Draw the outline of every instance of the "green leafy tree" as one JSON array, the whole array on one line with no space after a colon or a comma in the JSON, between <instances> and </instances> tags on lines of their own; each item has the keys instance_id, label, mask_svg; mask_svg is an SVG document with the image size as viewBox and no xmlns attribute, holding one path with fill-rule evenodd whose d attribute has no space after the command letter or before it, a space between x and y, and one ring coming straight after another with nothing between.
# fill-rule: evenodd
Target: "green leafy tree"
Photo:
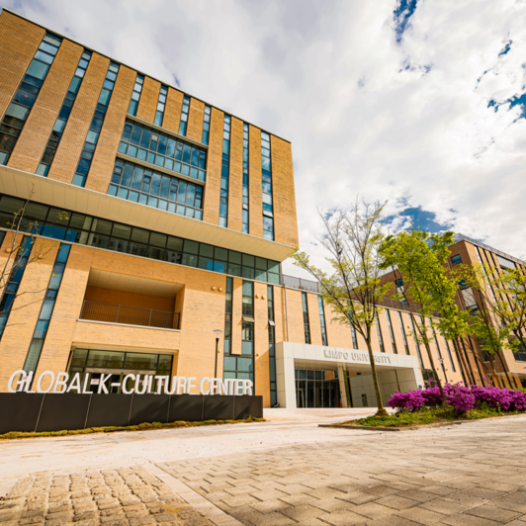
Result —
<instances>
[{"instance_id":1,"label":"green leafy tree","mask_svg":"<svg viewBox=\"0 0 526 526\"><path fill-rule=\"evenodd\" d=\"M432 369L443 399L445 400L442 382L439 377L431 349L432 331L439 330L447 340L456 340L466 334L470 329L466 313L461 312L456 303L455 298L458 285L454 278L448 275L447 262L449 254L449 247L453 242L453 233L433 234L419 230L402 231L386 238L380 250L383 261L381 265L385 270L391 268L404 282L398 288L397 293L393 298L413 304L410 313L415 331L411 332L417 344L425 347ZM426 318L430 321L431 334L425 322Z\"/></svg>"},{"instance_id":2,"label":"green leafy tree","mask_svg":"<svg viewBox=\"0 0 526 526\"><path fill-rule=\"evenodd\" d=\"M387 415L382 399L372 347L372 330L380 310L379 301L393 288L391 283L381 284L380 275L380 259L378 250L384 239L380 226L381 213L385 205L378 202L372 204L357 200L355 204L348 209L339 209L330 214L321 215L326 231L319 241L332 255L326 258L332 270L329 274L312 264L307 253L297 251L293 256L296 265L308 271L318 282L321 288L325 302L333 308L334 320L356 331L366 342L377 401L377 415Z\"/></svg>"}]
</instances>

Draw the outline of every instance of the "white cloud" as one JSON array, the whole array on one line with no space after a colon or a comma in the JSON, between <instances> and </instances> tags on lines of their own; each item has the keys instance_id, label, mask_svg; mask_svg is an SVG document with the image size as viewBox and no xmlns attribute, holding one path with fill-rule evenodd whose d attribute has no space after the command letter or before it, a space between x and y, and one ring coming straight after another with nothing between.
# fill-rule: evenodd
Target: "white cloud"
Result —
<instances>
[{"instance_id":1,"label":"white cloud","mask_svg":"<svg viewBox=\"0 0 526 526\"><path fill-rule=\"evenodd\" d=\"M526 92L526 3L520 0L419 0L400 43L396 42L393 14L397 0L316 1L312 0L226 0L216 1L148 0L89 0L37 0L3 3L23 14L165 81L179 80L182 89L292 141L301 247L320 258L319 247L312 243L322 228L314 210L349 204L359 192L368 199L389 199L387 213L396 215L409 206L435 213L437 221L516 256L526 256L526 208L522 202L526 193L526 119L520 118L522 106L511 106L505 101ZM393 228L408 224L407 217L396 217ZM499 56L510 40L510 52ZM286 264L286 272L300 273Z\"/></svg>"}]
</instances>

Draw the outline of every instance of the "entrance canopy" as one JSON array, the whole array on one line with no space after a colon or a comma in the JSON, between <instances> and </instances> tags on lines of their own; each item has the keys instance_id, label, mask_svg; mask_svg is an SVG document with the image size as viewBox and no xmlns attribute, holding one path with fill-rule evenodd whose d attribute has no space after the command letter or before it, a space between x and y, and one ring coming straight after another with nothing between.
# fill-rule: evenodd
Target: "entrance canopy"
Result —
<instances>
[{"instance_id":1,"label":"entrance canopy","mask_svg":"<svg viewBox=\"0 0 526 526\"><path fill-rule=\"evenodd\" d=\"M278 402L281 407L294 408L298 406L295 374L295 370L336 371L340 383L342 406L349 407L376 406L376 398L372 378L368 351L285 342L281 342L276 345L276 358ZM398 390L402 392L424 386L417 359L413 356L375 352L373 354L377 369L384 405L394 391ZM348 399L344 381L347 371L361 374L349 376L350 400Z\"/></svg>"}]
</instances>

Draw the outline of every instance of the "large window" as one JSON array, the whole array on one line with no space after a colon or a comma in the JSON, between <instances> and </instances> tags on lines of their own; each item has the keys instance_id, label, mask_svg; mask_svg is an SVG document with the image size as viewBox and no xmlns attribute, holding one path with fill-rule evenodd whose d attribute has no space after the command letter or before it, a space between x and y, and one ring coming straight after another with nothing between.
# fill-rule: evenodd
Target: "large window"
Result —
<instances>
[{"instance_id":1,"label":"large window","mask_svg":"<svg viewBox=\"0 0 526 526\"><path fill-rule=\"evenodd\" d=\"M274 297L274 288L271 284L267 286L268 306L268 326L269 348L269 366L270 386L271 406L275 406L277 404L276 363L276 351L275 346L276 342L275 331Z\"/></svg>"},{"instance_id":2,"label":"large window","mask_svg":"<svg viewBox=\"0 0 526 526\"><path fill-rule=\"evenodd\" d=\"M273 209L272 186L271 153L270 134L261 131L261 149L262 171L262 189L263 211L263 236L265 239L274 240L274 228Z\"/></svg>"},{"instance_id":3,"label":"large window","mask_svg":"<svg viewBox=\"0 0 526 526\"><path fill-rule=\"evenodd\" d=\"M376 311L375 316L376 324L378 337L379 341L379 344L381 352L385 352L385 350L382 333L379 321L378 313Z\"/></svg>"},{"instance_id":4,"label":"large window","mask_svg":"<svg viewBox=\"0 0 526 526\"><path fill-rule=\"evenodd\" d=\"M209 137L211 117L211 107L206 105L205 106L204 110L203 127L202 136L202 140L201 142L206 145L210 144L209 143Z\"/></svg>"},{"instance_id":5,"label":"large window","mask_svg":"<svg viewBox=\"0 0 526 526\"><path fill-rule=\"evenodd\" d=\"M320 314L320 322L321 328L322 344L325 346L329 345L328 344L326 328L325 316L324 311L323 298L322 296L318 296L318 302Z\"/></svg>"},{"instance_id":6,"label":"large window","mask_svg":"<svg viewBox=\"0 0 526 526\"><path fill-rule=\"evenodd\" d=\"M249 233L249 125L245 123L243 125L243 192L242 215L242 233Z\"/></svg>"},{"instance_id":7,"label":"large window","mask_svg":"<svg viewBox=\"0 0 526 526\"><path fill-rule=\"evenodd\" d=\"M107 194L117 197L200 220L202 219L203 188L183 180L153 171L137 165L117 160L115 164L113 176Z\"/></svg>"},{"instance_id":8,"label":"large window","mask_svg":"<svg viewBox=\"0 0 526 526\"><path fill-rule=\"evenodd\" d=\"M250 281L243 281L242 288L242 354L250 355L254 356L254 284Z\"/></svg>"},{"instance_id":9,"label":"large window","mask_svg":"<svg viewBox=\"0 0 526 526\"><path fill-rule=\"evenodd\" d=\"M20 225L21 232L39 235L68 242L97 247L143 257L200 268L229 275L280 285L280 266L278 262L202 243L139 228L33 202L29 202ZM24 200L5 195L0 198L0 228L9 230L15 213L19 212L24 205Z\"/></svg>"},{"instance_id":10,"label":"large window","mask_svg":"<svg viewBox=\"0 0 526 526\"><path fill-rule=\"evenodd\" d=\"M223 379L248 379L254 381L254 361L252 357L231 355L225 355L224 360L224 368Z\"/></svg>"},{"instance_id":11,"label":"large window","mask_svg":"<svg viewBox=\"0 0 526 526\"><path fill-rule=\"evenodd\" d=\"M228 217L228 201L229 179L229 174L230 166L229 162L230 154L231 119L230 115L224 115L224 122L223 139L222 156L221 181L219 219L219 225L223 227L227 227Z\"/></svg>"},{"instance_id":12,"label":"large window","mask_svg":"<svg viewBox=\"0 0 526 526\"><path fill-rule=\"evenodd\" d=\"M206 151L144 126L136 123L126 122L119 148L119 152L166 169L204 182L206 178Z\"/></svg>"},{"instance_id":13,"label":"large window","mask_svg":"<svg viewBox=\"0 0 526 526\"><path fill-rule=\"evenodd\" d=\"M144 82L144 75L137 74L128 110L128 113L133 116L136 116L137 111L140 98Z\"/></svg>"},{"instance_id":14,"label":"large window","mask_svg":"<svg viewBox=\"0 0 526 526\"><path fill-rule=\"evenodd\" d=\"M394 333L391 318L389 309L386 309L386 315L390 334L393 353L398 354Z\"/></svg>"},{"instance_id":15,"label":"large window","mask_svg":"<svg viewBox=\"0 0 526 526\"><path fill-rule=\"evenodd\" d=\"M310 331L309 316L307 294L304 292L302 292L302 307L303 317L304 331L305 343L310 345L311 341Z\"/></svg>"},{"instance_id":16,"label":"large window","mask_svg":"<svg viewBox=\"0 0 526 526\"><path fill-rule=\"evenodd\" d=\"M232 305L233 283L233 278L227 276L226 281L225 308L225 316L224 339L224 354L230 354L231 350L232 328Z\"/></svg>"},{"instance_id":17,"label":"large window","mask_svg":"<svg viewBox=\"0 0 526 526\"><path fill-rule=\"evenodd\" d=\"M168 90L168 86L161 86L159 95L154 124L158 126L162 126L167 96Z\"/></svg>"},{"instance_id":18,"label":"large window","mask_svg":"<svg viewBox=\"0 0 526 526\"><path fill-rule=\"evenodd\" d=\"M8 107L0 126L0 165L6 165L37 97L61 44L62 39L47 32L38 48L36 53L28 68L16 93Z\"/></svg>"},{"instance_id":19,"label":"large window","mask_svg":"<svg viewBox=\"0 0 526 526\"><path fill-rule=\"evenodd\" d=\"M183 98L183 102L181 112L180 124L179 129L179 134L186 137L187 129L188 117L189 113L190 99L186 94Z\"/></svg>"}]
</instances>

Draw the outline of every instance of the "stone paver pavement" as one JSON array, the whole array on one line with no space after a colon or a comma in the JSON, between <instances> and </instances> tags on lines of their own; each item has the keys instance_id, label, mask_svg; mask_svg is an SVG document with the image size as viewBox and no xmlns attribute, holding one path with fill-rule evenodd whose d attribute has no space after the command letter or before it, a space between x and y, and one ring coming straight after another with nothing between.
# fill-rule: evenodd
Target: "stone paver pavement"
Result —
<instances>
[{"instance_id":1,"label":"stone paver pavement","mask_svg":"<svg viewBox=\"0 0 526 526\"><path fill-rule=\"evenodd\" d=\"M470 526L526 526L526 424L524 419L501 419L423 431L396 433L375 433L356 435L349 431L349 442L333 441L292 445L213 458L190 459L185 461L158 463L160 467L246 526L327 525L408 526L429 525Z\"/></svg>"},{"instance_id":2,"label":"stone paver pavement","mask_svg":"<svg viewBox=\"0 0 526 526\"><path fill-rule=\"evenodd\" d=\"M212 526L212 522L205 518L180 498L170 491L164 483L142 467L111 470L97 470L74 473L68 475L47 473L36 474L19 480L0 504L0 526L62 526L66 525L85 526L137 526L158 524L160 526Z\"/></svg>"}]
</instances>

